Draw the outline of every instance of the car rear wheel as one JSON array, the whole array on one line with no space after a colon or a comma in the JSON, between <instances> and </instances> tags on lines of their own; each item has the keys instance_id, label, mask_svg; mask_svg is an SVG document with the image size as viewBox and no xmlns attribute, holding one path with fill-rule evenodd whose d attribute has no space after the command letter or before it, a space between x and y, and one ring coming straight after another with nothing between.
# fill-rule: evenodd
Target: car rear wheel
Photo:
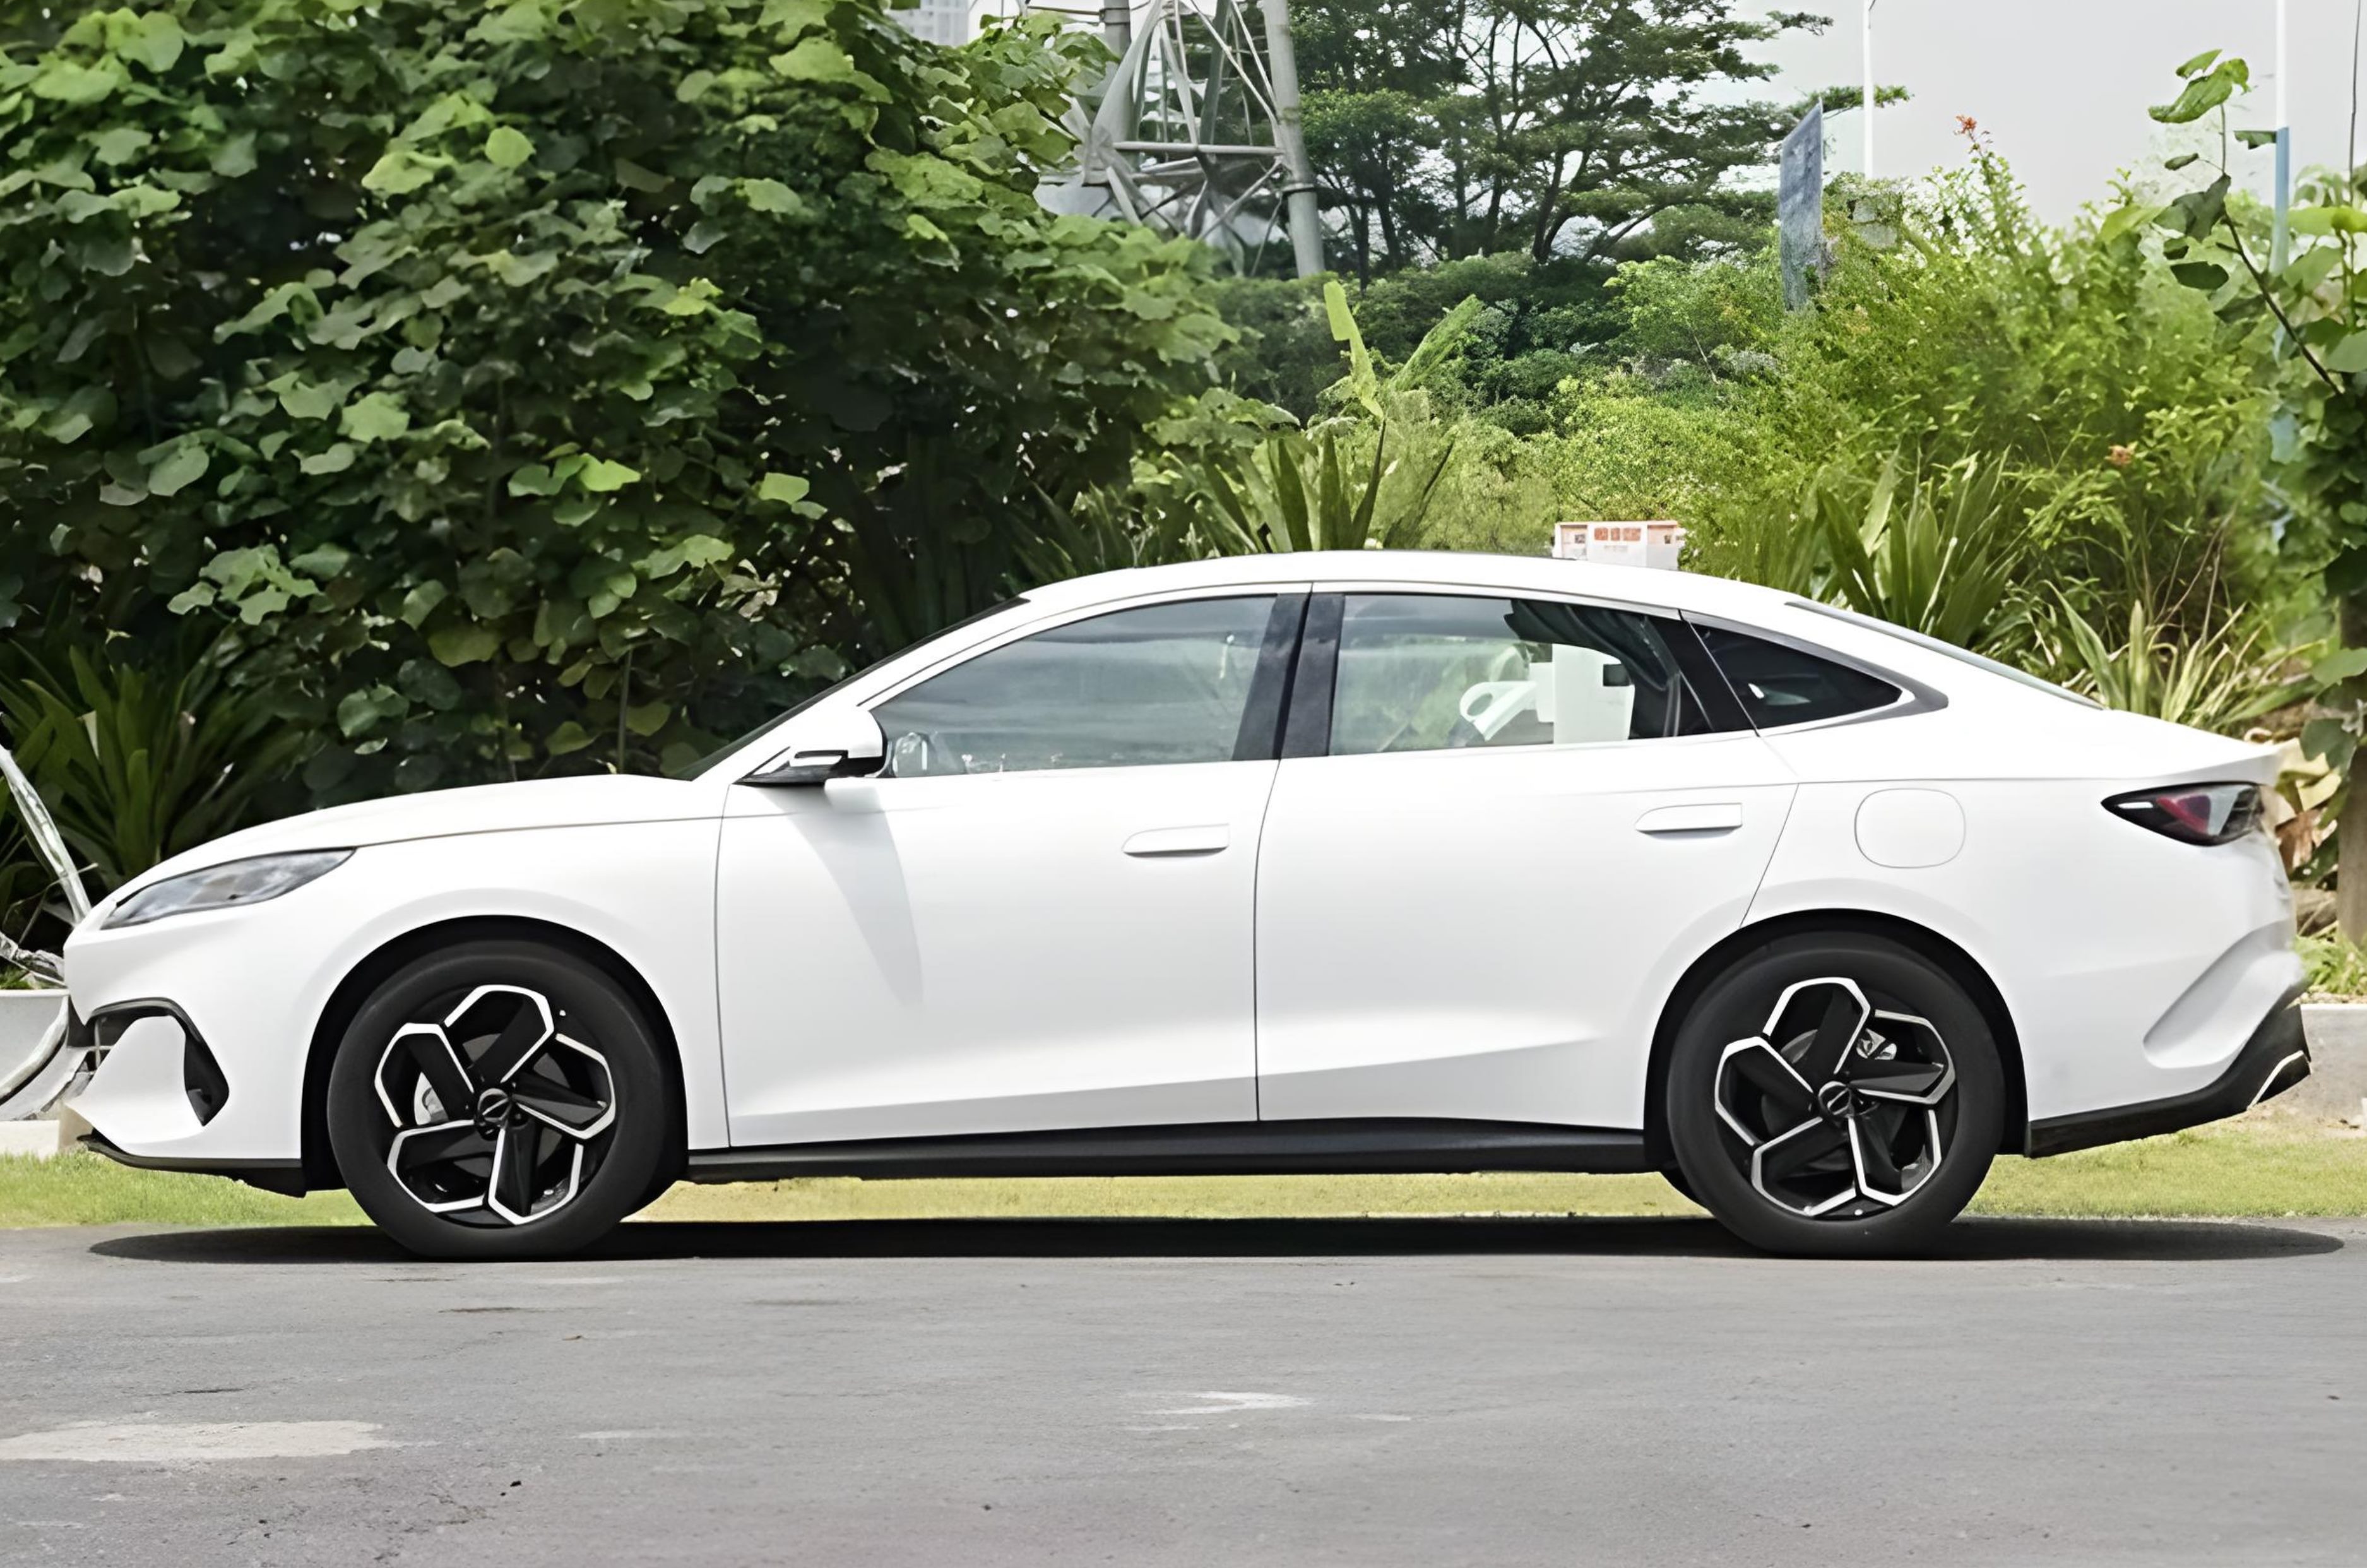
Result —
<instances>
[{"instance_id":1,"label":"car rear wheel","mask_svg":"<svg viewBox=\"0 0 2367 1568\"><path fill-rule=\"evenodd\" d=\"M1976 1193L1999 1144L2005 1095L1997 1045L1980 1011L1949 975L1908 948L1874 937L1835 935L1787 937L1743 957L1711 984L1679 1028L1667 1083L1667 1128L1682 1173L1696 1199L1744 1240L1771 1252L1806 1256L1873 1256L1927 1249Z\"/></svg>"},{"instance_id":2,"label":"car rear wheel","mask_svg":"<svg viewBox=\"0 0 2367 1568\"><path fill-rule=\"evenodd\" d=\"M596 1241L646 1199L668 1160L669 1101L654 1034L632 999L614 979L573 955L536 942L494 940L460 943L414 961L379 986L349 1024L332 1068L326 1109L331 1142L341 1173L366 1214L409 1251L442 1258L510 1258L562 1256Z\"/></svg>"}]
</instances>

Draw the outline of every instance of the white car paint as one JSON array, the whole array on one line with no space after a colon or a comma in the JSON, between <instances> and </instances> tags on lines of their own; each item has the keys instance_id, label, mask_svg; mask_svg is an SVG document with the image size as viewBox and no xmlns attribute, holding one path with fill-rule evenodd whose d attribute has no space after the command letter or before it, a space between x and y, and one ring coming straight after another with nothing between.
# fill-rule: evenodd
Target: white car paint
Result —
<instances>
[{"instance_id":1,"label":"white car paint","mask_svg":"<svg viewBox=\"0 0 2367 1568\"><path fill-rule=\"evenodd\" d=\"M1659 1005L1693 958L1741 924L1776 843L1796 786L1758 735L1745 733L1635 743L1295 758L1280 763L1260 872L1258 937L1260 1103L1266 1117L1457 1117L1534 1121L1540 1106L1557 1107L1551 1119L1600 1127L1641 1126L1646 1051Z\"/></svg>"},{"instance_id":2,"label":"white car paint","mask_svg":"<svg viewBox=\"0 0 2367 1568\"><path fill-rule=\"evenodd\" d=\"M2120 790L2199 779L2272 780L2271 751L2076 703L1751 585L1681 574L1545 560L1370 552L1237 559L1065 582L867 672L687 781L595 778L458 790L324 811L236 834L158 867L100 904L66 947L66 976L80 1013L167 999L203 1034L231 1086L221 1113L199 1126L164 1051L112 1052L79 1105L99 1132L135 1158L201 1168L300 1156L306 1058L333 993L375 951L428 926L487 916L549 922L603 943L648 984L680 1055L692 1148L920 1134L1300 1118L1453 1116L1629 1130L1643 1125L1649 1040L1677 981L1704 951L1747 924L1830 910L1909 920L1958 946L1995 982L2019 1036L2033 1118L2157 1100L2212 1082L2298 971L2283 875L2265 837L2199 848L2113 820L2098 803ZM1565 598L1698 617L1831 650L1944 698L1861 721L1697 737L1023 774L835 780L821 790L754 790L739 781L801 747L841 744L851 716L957 661L1089 612L1207 594L1319 592L1360 585ZM106 919L130 892L171 875L261 853L351 847L347 863L277 900L110 929ZM1469 699L1490 724L1507 694Z\"/></svg>"}]
</instances>

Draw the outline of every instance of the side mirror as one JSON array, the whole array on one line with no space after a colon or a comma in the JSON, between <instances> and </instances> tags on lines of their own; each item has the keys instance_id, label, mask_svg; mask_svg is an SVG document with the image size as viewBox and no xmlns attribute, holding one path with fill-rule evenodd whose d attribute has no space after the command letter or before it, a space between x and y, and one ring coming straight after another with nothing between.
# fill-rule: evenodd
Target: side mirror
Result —
<instances>
[{"instance_id":1,"label":"side mirror","mask_svg":"<svg viewBox=\"0 0 2367 1568\"><path fill-rule=\"evenodd\" d=\"M742 784L763 788L818 787L835 778L865 777L879 772L886 759L885 737L876 719L861 709L850 707L793 724L793 748L776 758L765 769L740 779Z\"/></svg>"}]
</instances>

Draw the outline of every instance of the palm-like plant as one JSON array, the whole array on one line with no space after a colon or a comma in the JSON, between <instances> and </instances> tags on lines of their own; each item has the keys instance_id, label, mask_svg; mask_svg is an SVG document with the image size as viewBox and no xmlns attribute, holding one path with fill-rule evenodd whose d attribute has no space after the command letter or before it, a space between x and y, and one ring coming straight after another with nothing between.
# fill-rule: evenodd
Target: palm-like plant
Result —
<instances>
[{"instance_id":1,"label":"palm-like plant","mask_svg":"<svg viewBox=\"0 0 2367 1568\"><path fill-rule=\"evenodd\" d=\"M1861 491L1850 476L1829 469L1811 485L1807 500L1808 522L1829 558L1828 593L1854 609L1960 646L1993 650L2014 636L2021 619L2008 612L2027 536L2004 504L1997 465L1975 458L1911 482L1904 482L1897 458L1886 460L1869 491Z\"/></svg>"},{"instance_id":2,"label":"palm-like plant","mask_svg":"<svg viewBox=\"0 0 2367 1568\"><path fill-rule=\"evenodd\" d=\"M1477 298L1466 298L1429 331L1406 363L1383 379L1362 337L1342 285L1327 282L1324 297L1331 332L1348 354L1349 372L1333 391L1353 412L1308 431L1286 431L1269 439L1255 455L1229 465L1212 465L1204 477L1204 491L1216 508L1212 540L1220 553L1252 553L1410 546L1455 450L1451 436L1402 472L1392 449L1411 417L1423 383L1459 347L1482 307ZM1352 460L1343 452L1343 440L1358 434L1358 425L1371 429L1370 459Z\"/></svg>"},{"instance_id":3,"label":"palm-like plant","mask_svg":"<svg viewBox=\"0 0 2367 1568\"><path fill-rule=\"evenodd\" d=\"M2130 602L2124 631L2113 643L2058 590L2047 614L2041 618L2040 651L2061 684L2093 697L2104 705L2202 729L2233 733L2295 699L2302 689L2286 672L2295 651L2270 646L2260 628L2231 614L2201 634L2178 639L2141 599Z\"/></svg>"},{"instance_id":4,"label":"palm-like plant","mask_svg":"<svg viewBox=\"0 0 2367 1568\"><path fill-rule=\"evenodd\" d=\"M0 703L19 760L53 813L69 846L109 889L161 860L267 814L266 797L290 781L314 744L309 733L280 718L262 694L228 688L218 660L204 655L177 670L98 663L77 646L66 652L62 669L24 649L13 650L0 678Z\"/></svg>"}]
</instances>

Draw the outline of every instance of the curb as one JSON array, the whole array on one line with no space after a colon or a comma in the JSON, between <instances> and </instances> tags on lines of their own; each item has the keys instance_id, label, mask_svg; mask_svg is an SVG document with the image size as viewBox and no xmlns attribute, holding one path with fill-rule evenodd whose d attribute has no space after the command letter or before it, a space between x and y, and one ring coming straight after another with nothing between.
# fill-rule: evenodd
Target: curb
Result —
<instances>
[{"instance_id":1,"label":"curb","mask_svg":"<svg viewBox=\"0 0 2367 1568\"><path fill-rule=\"evenodd\" d=\"M2354 1119L2362 1116L2362 1099L2367 1099L2367 1003L2304 1003L2304 1027L2312 1054L2312 1075L2276 1099L2279 1106L2331 1118Z\"/></svg>"}]
</instances>

